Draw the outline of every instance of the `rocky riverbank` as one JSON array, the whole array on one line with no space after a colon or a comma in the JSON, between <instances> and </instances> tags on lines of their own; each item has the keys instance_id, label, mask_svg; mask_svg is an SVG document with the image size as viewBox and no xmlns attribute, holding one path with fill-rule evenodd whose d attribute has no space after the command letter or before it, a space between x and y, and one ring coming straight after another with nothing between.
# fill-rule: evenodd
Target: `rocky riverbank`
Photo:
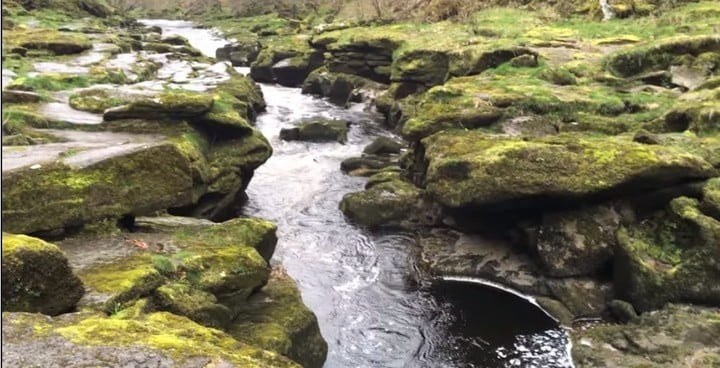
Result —
<instances>
[{"instance_id":1,"label":"rocky riverbank","mask_svg":"<svg viewBox=\"0 0 720 368\"><path fill-rule=\"evenodd\" d=\"M277 241L275 224L259 219L237 217L254 170L269 158L273 150L265 137L253 127L254 118L266 108L259 86L224 63L216 63L178 36L163 36L159 27L148 27L116 15L111 8L95 11L105 2L58 3L46 8L11 2L3 3L3 105L2 252L3 364L14 367L95 365L152 366L322 367L328 350L314 314L305 307L296 284L279 265L269 265Z\"/></svg>"},{"instance_id":2,"label":"rocky riverbank","mask_svg":"<svg viewBox=\"0 0 720 368\"><path fill-rule=\"evenodd\" d=\"M418 231L423 258L430 273L440 276L470 276L491 280L536 297L538 302L568 327L588 318L629 325L600 326L572 331L576 366L649 365L674 366L690 360L708 368L718 359L718 346L712 343L720 304L717 286L720 228L716 196L720 158L718 74L720 70L720 39L717 35L720 7L709 0L668 7L612 4L614 14L630 18L601 22L589 7L573 9L582 14L560 17L544 9L494 8L477 13L464 22L365 24L340 23L304 30L302 24L254 19L263 25L214 19L207 22L237 36L237 42L219 51L218 56L251 68L251 75L258 80L296 86L340 104L367 99L385 114L388 128L404 137L410 149L388 161L369 155L344 161L343 170L352 174L371 175L363 192L347 194L339 206L351 220L371 228L404 228ZM636 335L649 328L658 329L678 344L619 342L613 335ZM678 322L659 327L660 321L681 321L701 307L675 306L671 303L689 303L714 307L698 312L692 323ZM698 341L691 338L696 328L709 333Z\"/></svg>"}]
</instances>

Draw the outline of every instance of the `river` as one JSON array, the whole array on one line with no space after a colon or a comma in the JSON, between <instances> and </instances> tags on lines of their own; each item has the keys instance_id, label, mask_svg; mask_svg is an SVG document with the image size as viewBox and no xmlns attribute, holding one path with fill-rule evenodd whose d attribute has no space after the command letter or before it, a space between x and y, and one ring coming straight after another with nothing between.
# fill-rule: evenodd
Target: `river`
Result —
<instances>
[{"instance_id":1,"label":"river","mask_svg":"<svg viewBox=\"0 0 720 368\"><path fill-rule=\"evenodd\" d=\"M281 263L299 284L305 303L317 315L322 333L330 346L325 368L356 367L569 367L567 334L533 305L513 295L473 283L457 282L434 284L419 279L415 260L417 249L413 234L397 232L370 232L349 222L337 207L344 194L362 189L365 179L347 176L340 171L340 162L347 157L359 156L365 146L381 135L392 136L380 126L381 116L359 103L346 110L322 99L301 94L299 89L260 84L268 107L257 119L256 126L270 141L274 150L273 156L257 170L247 190L249 200L243 211L244 215L266 218L277 223L279 241L273 262ZM315 116L342 118L352 122L347 144L329 143L285 142L277 138L281 128L291 126L300 119ZM181 34L206 55L214 57L215 49L228 43L214 30L194 28L188 21L142 20L145 24L162 26L164 34Z\"/></svg>"}]
</instances>

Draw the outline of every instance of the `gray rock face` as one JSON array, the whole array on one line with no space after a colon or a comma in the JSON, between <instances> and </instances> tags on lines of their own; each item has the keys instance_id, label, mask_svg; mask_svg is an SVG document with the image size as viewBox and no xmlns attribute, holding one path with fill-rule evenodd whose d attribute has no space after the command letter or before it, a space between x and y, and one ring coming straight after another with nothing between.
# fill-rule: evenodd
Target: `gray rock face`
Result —
<instances>
[{"instance_id":1,"label":"gray rock face","mask_svg":"<svg viewBox=\"0 0 720 368\"><path fill-rule=\"evenodd\" d=\"M555 277L561 277L585 275L595 275L610 260L617 242L615 234L620 225L621 215L612 207L605 205L597 207L567 212L546 214L543 219L543 224L538 233L537 252L541 263L548 274Z\"/></svg>"}]
</instances>

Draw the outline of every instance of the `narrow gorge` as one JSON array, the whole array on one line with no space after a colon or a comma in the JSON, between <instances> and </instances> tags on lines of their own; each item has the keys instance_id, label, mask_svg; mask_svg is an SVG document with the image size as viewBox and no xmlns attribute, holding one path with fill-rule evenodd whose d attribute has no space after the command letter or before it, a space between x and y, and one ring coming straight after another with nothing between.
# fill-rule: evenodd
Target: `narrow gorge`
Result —
<instances>
[{"instance_id":1,"label":"narrow gorge","mask_svg":"<svg viewBox=\"0 0 720 368\"><path fill-rule=\"evenodd\" d=\"M2 362L9 367L662 367L715 367L720 361L720 112L720 5L714 1L606 1L600 8L596 1L508 4L492 1L466 14L446 4L449 14L434 20L442 0L432 0L422 21L414 11L403 18L351 19L352 5L330 15L300 18L272 12L253 16L236 15L221 6L194 15L176 8L138 11L135 19L100 0L3 2L2 287Z\"/></svg>"}]
</instances>

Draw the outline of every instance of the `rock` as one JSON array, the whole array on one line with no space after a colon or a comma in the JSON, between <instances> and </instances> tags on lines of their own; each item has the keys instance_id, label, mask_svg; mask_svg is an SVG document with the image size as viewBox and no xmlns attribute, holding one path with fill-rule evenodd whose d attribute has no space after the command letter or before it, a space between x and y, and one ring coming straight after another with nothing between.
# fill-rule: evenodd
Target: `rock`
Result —
<instances>
[{"instance_id":1,"label":"rock","mask_svg":"<svg viewBox=\"0 0 720 368\"><path fill-rule=\"evenodd\" d=\"M102 117L106 121L111 121L123 119L166 119L195 117L203 114L211 110L213 106L213 96L209 94L183 91L167 91L154 98L140 98L128 104L106 110Z\"/></svg>"},{"instance_id":2,"label":"rock","mask_svg":"<svg viewBox=\"0 0 720 368\"><path fill-rule=\"evenodd\" d=\"M372 228L383 227L396 227L411 228L418 223L421 212L419 208L423 193L413 185L401 180L394 180L378 184L365 191L346 194L340 204L341 211L352 220L360 225Z\"/></svg>"},{"instance_id":3,"label":"rock","mask_svg":"<svg viewBox=\"0 0 720 368\"><path fill-rule=\"evenodd\" d=\"M619 246L615 260L615 283L619 297L632 303L638 311L643 312L657 308L669 302L694 302L714 305L720 303L720 282L718 278L717 265L720 261L720 252L717 245L720 240L720 221L705 215L698 209L698 200L680 197L671 201L668 211L656 212L652 217L627 228L622 228L618 233Z\"/></svg>"},{"instance_id":4,"label":"rock","mask_svg":"<svg viewBox=\"0 0 720 368\"><path fill-rule=\"evenodd\" d=\"M469 235L449 230L433 229L431 233L422 235L419 241L422 263L429 269L432 274L440 276L465 276L479 278L499 283L520 292L532 295L551 295L540 269L529 255L515 248L509 240L495 234L477 234Z\"/></svg>"},{"instance_id":5,"label":"rock","mask_svg":"<svg viewBox=\"0 0 720 368\"><path fill-rule=\"evenodd\" d=\"M639 317L633 306L629 303L621 300L612 300L608 305L609 311L619 322L623 323L627 323L632 322L638 319Z\"/></svg>"},{"instance_id":6,"label":"rock","mask_svg":"<svg viewBox=\"0 0 720 368\"><path fill-rule=\"evenodd\" d=\"M341 170L346 173L353 176L369 176L377 173L384 169L399 165L398 164L397 160L385 157L374 155L367 155L362 157L353 157L346 159L341 162Z\"/></svg>"},{"instance_id":7,"label":"rock","mask_svg":"<svg viewBox=\"0 0 720 368\"><path fill-rule=\"evenodd\" d=\"M55 315L73 310L84 292L83 284L73 273L64 254L54 245L35 238L23 235L16 235L2 232L2 312L28 312Z\"/></svg>"},{"instance_id":8,"label":"rock","mask_svg":"<svg viewBox=\"0 0 720 368\"><path fill-rule=\"evenodd\" d=\"M363 153L366 154L378 155L389 154L399 154L405 146L388 137L381 136L377 138L370 144L364 148Z\"/></svg>"},{"instance_id":9,"label":"rock","mask_svg":"<svg viewBox=\"0 0 720 368\"><path fill-rule=\"evenodd\" d=\"M169 35L171 36L166 36L162 38L161 37L161 42L164 43L172 45L181 46L191 46L187 38L184 37L180 35Z\"/></svg>"},{"instance_id":10,"label":"rock","mask_svg":"<svg viewBox=\"0 0 720 368\"><path fill-rule=\"evenodd\" d=\"M3 32L8 40L12 40L11 44L17 46L30 50L46 50L55 55L64 55L77 54L92 48L92 44L88 38L81 34L73 32L61 32L45 29L26 29L24 30L15 30Z\"/></svg>"},{"instance_id":11,"label":"rock","mask_svg":"<svg viewBox=\"0 0 720 368\"><path fill-rule=\"evenodd\" d=\"M601 272L606 265L612 258L614 249L617 243L615 234L620 225L621 216L612 206L602 205L601 206L572 211L557 213L546 213L543 217L543 222L538 233L537 246L538 258L549 276L557 277L595 275Z\"/></svg>"},{"instance_id":12,"label":"rock","mask_svg":"<svg viewBox=\"0 0 720 368\"><path fill-rule=\"evenodd\" d=\"M17 90L2 90L2 98L3 102L10 103L37 103L42 99L40 95L36 93L32 92L23 91Z\"/></svg>"},{"instance_id":13,"label":"rock","mask_svg":"<svg viewBox=\"0 0 720 368\"><path fill-rule=\"evenodd\" d=\"M588 329L574 329L571 334L572 340L572 357L576 367L581 368L622 367L647 367L670 368L686 366L709 368L720 359L720 350L717 345L720 335L717 326L717 319L720 314L719 309L680 305L669 305L657 312L644 314L637 320L625 325L597 325Z\"/></svg>"},{"instance_id":14,"label":"rock","mask_svg":"<svg viewBox=\"0 0 720 368\"><path fill-rule=\"evenodd\" d=\"M282 354L308 368L319 368L323 366L326 358L328 347L321 335L316 317L302 302L302 298L296 284L287 274L284 270L276 268L272 272L268 285L259 292L251 297L243 306L238 317L229 330L229 334L243 342Z\"/></svg>"},{"instance_id":15,"label":"rock","mask_svg":"<svg viewBox=\"0 0 720 368\"><path fill-rule=\"evenodd\" d=\"M501 125L502 132L511 136L539 136L554 135L559 133L559 128L557 122L553 121L544 117L538 116L518 116L502 122Z\"/></svg>"},{"instance_id":16,"label":"rock","mask_svg":"<svg viewBox=\"0 0 720 368\"><path fill-rule=\"evenodd\" d=\"M107 109L123 105L127 102L118 96L113 96L113 92L106 89L96 88L92 88L90 89L85 89L73 94L69 98L69 103L72 108L76 110L97 113L102 113Z\"/></svg>"},{"instance_id":17,"label":"rock","mask_svg":"<svg viewBox=\"0 0 720 368\"><path fill-rule=\"evenodd\" d=\"M511 66L518 68L533 68L538 66L538 59L536 55L526 54L515 57L509 61Z\"/></svg>"},{"instance_id":18,"label":"rock","mask_svg":"<svg viewBox=\"0 0 720 368\"><path fill-rule=\"evenodd\" d=\"M540 74L541 78L550 82L554 84L563 86L572 85L577 85L578 83L575 75L568 70L564 68L558 67L544 69Z\"/></svg>"},{"instance_id":19,"label":"rock","mask_svg":"<svg viewBox=\"0 0 720 368\"><path fill-rule=\"evenodd\" d=\"M443 205L452 208L471 208L483 211L515 208L551 202L555 205L565 202L573 202L580 198L600 195L609 197L621 194L636 194L714 175L714 170L710 164L700 157L675 148L655 145L642 145L617 138L590 138L573 135L552 136L528 140L492 137L476 131L446 131L422 140L423 149L416 150L416 162L428 162L424 183L420 186L425 186L429 195Z\"/></svg>"},{"instance_id":20,"label":"rock","mask_svg":"<svg viewBox=\"0 0 720 368\"><path fill-rule=\"evenodd\" d=\"M555 299L547 297L539 297L535 299L539 306L549 314L555 318L562 326L572 326L574 321L575 317L561 302Z\"/></svg>"},{"instance_id":21,"label":"rock","mask_svg":"<svg viewBox=\"0 0 720 368\"><path fill-rule=\"evenodd\" d=\"M298 52L286 50L262 49L256 59L251 65L250 75L254 81L266 83L275 83L275 78L272 72L272 66L281 60L291 58L297 56Z\"/></svg>"},{"instance_id":22,"label":"rock","mask_svg":"<svg viewBox=\"0 0 720 368\"><path fill-rule=\"evenodd\" d=\"M682 36L660 41L655 41L640 45L628 48L624 48L619 51L609 55L606 59L606 64L609 70L614 74L621 77L627 77L639 74L644 72L662 69L668 69L672 64L675 57L687 54L692 55L699 55L703 53L717 51L720 47L720 36L714 35L703 35L701 36Z\"/></svg>"},{"instance_id":23,"label":"rock","mask_svg":"<svg viewBox=\"0 0 720 368\"><path fill-rule=\"evenodd\" d=\"M402 52L394 57L390 79L391 82L407 82L423 84L427 86L431 86L443 84L448 77L449 67L449 62L448 55L443 52L424 50L413 50Z\"/></svg>"},{"instance_id":24,"label":"rock","mask_svg":"<svg viewBox=\"0 0 720 368\"><path fill-rule=\"evenodd\" d=\"M335 141L343 144L347 142L347 134L350 126L350 122L343 120L318 118L304 120L298 123L296 127L290 128L283 128L280 132L280 139L288 141L292 140L309 141Z\"/></svg>"},{"instance_id":25,"label":"rock","mask_svg":"<svg viewBox=\"0 0 720 368\"><path fill-rule=\"evenodd\" d=\"M3 225L5 230L20 233L29 233L77 225L103 218L127 214L140 215L167 208L191 203L201 181L197 174L204 164L195 160L201 155L193 144L186 141L178 143L162 140L153 144L131 143L116 147L109 152L98 152L96 157L89 157L81 153L67 156L51 163L13 168L4 168L2 182L4 188L2 206Z\"/></svg>"},{"instance_id":26,"label":"rock","mask_svg":"<svg viewBox=\"0 0 720 368\"><path fill-rule=\"evenodd\" d=\"M474 44L449 52L449 71L452 76L467 76L479 74L486 70L497 67L516 58L523 58L524 54L534 59L537 64L538 53L528 48L516 46L501 46L482 44Z\"/></svg>"},{"instance_id":27,"label":"rock","mask_svg":"<svg viewBox=\"0 0 720 368\"><path fill-rule=\"evenodd\" d=\"M549 279L547 283L552 295L558 300L577 318L600 318L606 309L608 303L614 298L614 291L611 283L603 283L593 279L573 278L567 278L565 279Z\"/></svg>"},{"instance_id":28,"label":"rock","mask_svg":"<svg viewBox=\"0 0 720 368\"><path fill-rule=\"evenodd\" d=\"M224 329L228 327L233 316L231 310L227 307L221 304L217 303L217 299L214 295L204 291L192 288L189 284L182 282L176 282L163 285L155 290L153 296L153 302L159 310L167 311L180 316L184 316L204 326L221 329Z\"/></svg>"},{"instance_id":29,"label":"rock","mask_svg":"<svg viewBox=\"0 0 720 368\"><path fill-rule=\"evenodd\" d=\"M716 178L708 181L705 185L703 191L703 199L701 203L701 207L702 211L708 215L713 217L718 220L720 220L720 178Z\"/></svg>"},{"instance_id":30,"label":"rock","mask_svg":"<svg viewBox=\"0 0 720 368\"><path fill-rule=\"evenodd\" d=\"M220 330L204 327L186 318L165 312L161 312L132 316L122 312L109 317L102 314L80 313L68 314L53 318L35 314L19 313L3 313L3 362L6 367L51 366L64 365L112 366L179 367L185 368L214 366L221 367L248 367L299 368L299 365L278 354L239 342Z\"/></svg>"},{"instance_id":31,"label":"rock","mask_svg":"<svg viewBox=\"0 0 720 368\"><path fill-rule=\"evenodd\" d=\"M323 64L323 57L321 53L313 53L284 59L272 65L271 70L275 80L279 84L284 86L293 87L300 86L307 77L310 72Z\"/></svg>"},{"instance_id":32,"label":"rock","mask_svg":"<svg viewBox=\"0 0 720 368\"><path fill-rule=\"evenodd\" d=\"M369 189L378 184L385 182L396 180L403 180L402 174L399 168L395 170L392 168L388 169L383 169L372 175L368 177L365 186L365 190Z\"/></svg>"},{"instance_id":33,"label":"rock","mask_svg":"<svg viewBox=\"0 0 720 368\"><path fill-rule=\"evenodd\" d=\"M637 131L633 137L633 141L638 143L652 145L662 144L663 142L660 136L656 134L651 133L643 129Z\"/></svg>"},{"instance_id":34,"label":"rock","mask_svg":"<svg viewBox=\"0 0 720 368\"><path fill-rule=\"evenodd\" d=\"M704 83L708 78L707 72L704 70L700 70L681 65L679 66L670 66L671 81L673 84L681 86L691 90L696 89Z\"/></svg>"},{"instance_id":35,"label":"rock","mask_svg":"<svg viewBox=\"0 0 720 368\"><path fill-rule=\"evenodd\" d=\"M214 223L208 220L189 217L166 215L161 216L147 216L136 217L132 226L134 229L138 229L143 232L172 232L184 228L203 227L213 225Z\"/></svg>"},{"instance_id":36,"label":"rock","mask_svg":"<svg viewBox=\"0 0 720 368\"><path fill-rule=\"evenodd\" d=\"M302 88L302 93L318 95L329 98L330 102L343 106L347 105L350 102L359 102L359 101L376 94L381 90L385 88L385 86L368 79L359 76L343 73L338 73L330 72L326 67L316 69L310 73L303 83Z\"/></svg>"},{"instance_id":37,"label":"rock","mask_svg":"<svg viewBox=\"0 0 720 368\"><path fill-rule=\"evenodd\" d=\"M216 59L221 60L229 60L233 66L248 66L257 59L261 46L257 39L253 39L251 40L246 40L225 45L225 46L216 50Z\"/></svg>"}]
</instances>

